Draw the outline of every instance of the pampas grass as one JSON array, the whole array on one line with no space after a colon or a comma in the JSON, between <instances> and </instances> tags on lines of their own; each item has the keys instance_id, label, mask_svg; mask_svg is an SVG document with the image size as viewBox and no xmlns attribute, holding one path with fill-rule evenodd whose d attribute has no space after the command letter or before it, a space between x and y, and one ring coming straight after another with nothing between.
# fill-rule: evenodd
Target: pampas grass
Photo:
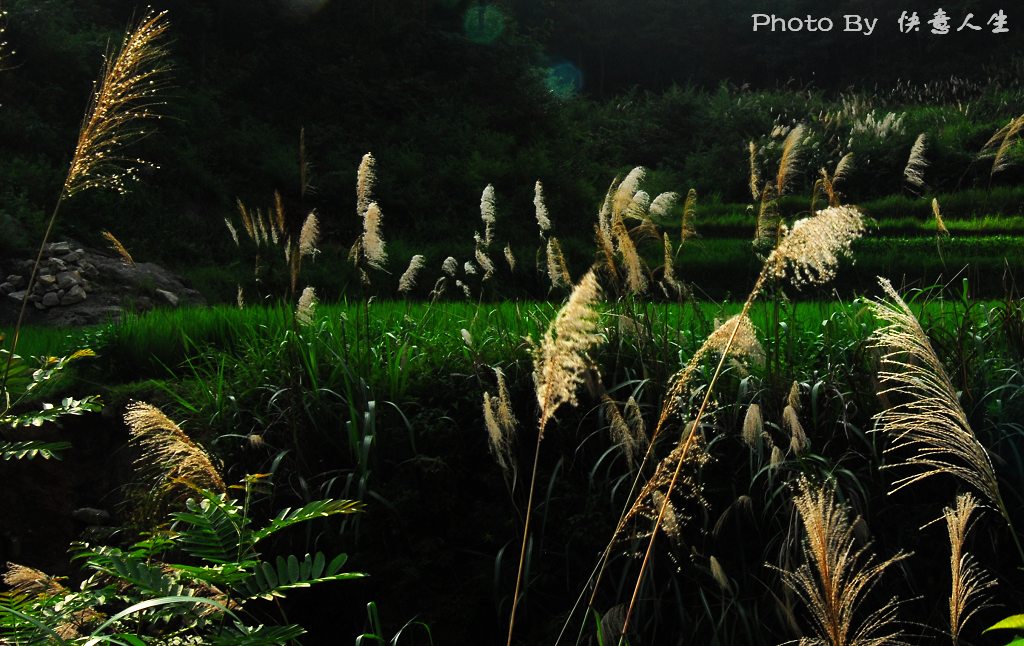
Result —
<instances>
[{"instance_id":1,"label":"pampas grass","mask_svg":"<svg viewBox=\"0 0 1024 646\"><path fill-rule=\"evenodd\" d=\"M576 406L578 400L576 392L591 367L590 355L604 339L600 332L597 304L602 295L595 274L591 270L576 285L567 302L554 318L534 352L533 361L534 366L533 375L537 405L539 410L537 438L530 483L515 589L509 621L507 646L511 646L528 541L540 448L547 426L562 405Z\"/></svg>"},{"instance_id":2,"label":"pampas grass","mask_svg":"<svg viewBox=\"0 0 1024 646\"><path fill-rule=\"evenodd\" d=\"M680 231L680 241L681 245L685 241L697 235L696 228L697 191L692 188L688 191L684 204L683 213L681 220Z\"/></svg>"},{"instance_id":3,"label":"pampas grass","mask_svg":"<svg viewBox=\"0 0 1024 646\"><path fill-rule=\"evenodd\" d=\"M884 452L896 459L885 468L906 470L910 473L893 481L891 493L936 475L949 474L971 486L996 508L1010 527L1010 532L1024 560L1024 554L1000 492L997 478L989 455L977 438L959 401L957 391L916 317L886 279L878 278L886 298L871 302L871 309L882 324L872 335L872 345L883 353L878 377L885 387L879 394L898 402L874 416L877 426L890 440Z\"/></svg>"},{"instance_id":4,"label":"pampas grass","mask_svg":"<svg viewBox=\"0 0 1024 646\"><path fill-rule=\"evenodd\" d=\"M514 457L512 451L515 431L518 423L512 411L510 399L503 373L499 368L494 369L497 382L497 395L493 396L488 392L484 391L483 402L483 412L490 450L507 476L515 467Z\"/></svg>"},{"instance_id":5,"label":"pampas grass","mask_svg":"<svg viewBox=\"0 0 1024 646\"><path fill-rule=\"evenodd\" d=\"M314 321L315 315L315 311L318 301L313 287L307 286L302 291L298 301L294 315L296 321L299 325L306 326L310 325Z\"/></svg>"},{"instance_id":6,"label":"pampas grass","mask_svg":"<svg viewBox=\"0 0 1024 646\"><path fill-rule=\"evenodd\" d=\"M912 147L911 152L904 170L904 179L911 186L919 190L923 188L924 184L924 172L928 165L928 161L925 159L924 154L926 147L927 139L925 133L920 133Z\"/></svg>"},{"instance_id":7,"label":"pampas grass","mask_svg":"<svg viewBox=\"0 0 1024 646\"><path fill-rule=\"evenodd\" d=\"M761 181L757 158L757 145L751 140L748 145L749 163L749 188L753 201L756 202L760 199L761 193Z\"/></svg>"},{"instance_id":8,"label":"pampas grass","mask_svg":"<svg viewBox=\"0 0 1024 646\"><path fill-rule=\"evenodd\" d=\"M516 258L510 245L511 244L506 244L503 252L506 261L509 267L510 271L515 271L516 263Z\"/></svg>"},{"instance_id":9,"label":"pampas grass","mask_svg":"<svg viewBox=\"0 0 1024 646\"><path fill-rule=\"evenodd\" d=\"M671 209L675 207L679 199L679 194L674 192L664 192L655 197L649 204L648 212L651 217L666 218L670 215Z\"/></svg>"},{"instance_id":10,"label":"pampas grass","mask_svg":"<svg viewBox=\"0 0 1024 646\"><path fill-rule=\"evenodd\" d=\"M169 67L165 60L167 51L163 43L170 25L166 12L148 12L136 26L127 32L117 53L107 58L83 119L65 181L46 226L26 287L26 293L32 293L44 252L63 201L82 191L92 188L107 188L122 194L126 192L128 182L136 180L138 168L152 165L142 160L125 158L125 148L146 135L145 122L159 119L158 108L163 105L157 96L166 88ZM25 297L21 304L12 337L10 352L0 380L0 384L6 383L20 337L20 333L29 299Z\"/></svg>"},{"instance_id":11,"label":"pampas grass","mask_svg":"<svg viewBox=\"0 0 1024 646\"><path fill-rule=\"evenodd\" d=\"M794 571L779 570L785 584L797 594L807 607L815 633L814 637L803 636L799 642L808 646L877 646L903 644L901 630L896 627L896 612L899 602L894 597L879 608L864 614L863 606L885 570L909 556L902 552L881 562L870 550L870 545L857 548L848 509L837 501L834 488L830 485L816 487L805 478L801 478L794 500L804 531L802 546L803 563Z\"/></svg>"},{"instance_id":12,"label":"pampas grass","mask_svg":"<svg viewBox=\"0 0 1024 646\"><path fill-rule=\"evenodd\" d=\"M132 402L127 408L123 417L129 429L131 443L138 447L139 453L135 461L135 468L146 484L149 495L155 495L153 502L159 506L183 500L191 487L200 487L222 493L226 492L224 481L208 453L185 434L178 425L173 422L154 406L141 402Z\"/></svg>"},{"instance_id":13,"label":"pampas grass","mask_svg":"<svg viewBox=\"0 0 1024 646\"><path fill-rule=\"evenodd\" d=\"M611 201L611 211L613 216L623 217L628 207L632 203L641 183L646 176L646 169L639 166L632 169L618 185L613 194Z\"/></svg>"},{"instance_id":14,"label":"pampas grass","mask_svg":"<svg viewBox=\"0 0 1024 646\"><path fill-rule=\"evenodd\" d=\"M940 206L937 198L933 198L931 205L936 227L936 234L949 237L950 233L944 223L940 210Z\"/></svg>"},{"instance_id":15,"label":"pampas grass","mask_svg":"<svg viewBox=\"0 0 1024 646\"><path fill-rule=\"evenodd\" d=\"M488 184L482 192L480 206L481 219L484 224L485 230L483 241L484 248L489 247L493 240L494 229L496 221L495 192L493 185Z\"/></svg>"},{"instance_id":16,"label":"pampas grass","mask_svg":"<svg viewBox=\"0 0 1024 646\"><path fill-rule=\"evenodd\" d=\"M973 524L972 517L979 504L969 492L957 496L955 506L944 508L943 513L950 542L951 591L949 601L949 617L950 633L954 646L959 643L959 636L965 623L979 610L986 606L985 591L995 586L995 581L978 566L971 554L965 552L966 537Z\"/></svg>"},{"instance_id":17,"label":"pampas grass","mask_svg":"<svg viewBox=\"0 0 1024 646\"><path fill-rule=\"evenodd\" d=\"M398 292L402 294L408 294L415 286L418 273L425 266L425 258L422 254L417 254L412 257L408 266L404 273L400 276L398 287Z\"/></svg>"},{"instance_id":18,"label":"pampas grass","mask_svg":"<svg viewBox=\"0 0 1024 646\"><path fill-rule=\"evenodd\" d=\"M298 246L298 251L300 256L315 256L319 251L317 247L320 233L319 224L315 211L308 214L301 227Z\"/></svg>"},{"instance_id":19,"label":"pampas grass","mask_svg":"<svg viewBox=\"0 0 1024 646\"><path fill-rule=\"evenodd\" d=\"M775 193L777 198L783 196L791 183L797 171L797 167L803 152L805 127L801 124L791 130L784 141L775 183Z\"/></svg>"},{"instance_id":20,"label":"pampas grass","mask_svg":"<svg viewBox=\"0 0 1024 646\"><path fill-rule=\"evenodd\" d=\"M834 278L841 256L849 255L852 242L862 234L864 229L863 217L857 209L847 206L839 206L819 211L816 215L797 221L766 261L766 267L778 280L788 278L797 286L821 284Z\"/></svg>"},{"instance_id":21,"label":"pampas grass","mask_svg":"<svg viewBox=\"0 0 1024 646\"><path fill-rule=\"evenodd\" d=\"M567 288L572 285L572 281L567 264L558 239L553 236L548 239L546 249L547 269L547 273L552 289Z\"/></svg>"},{"instance_id":22,"label":"pampas grass","mask_svg":"<svg viewBox=\"0 0 1024 646\"><path fill-rule=\"evenodd\" d=\"M990 177L1008 168L1013 163L1013 151L1020 138L1020 134L1024 127L1024 115L1011 119L1007 124L995 132L983 147L978 158L992 157L993 161L990 173Z\"/></svg>"},{"instance_id":23,"label":"pampas grass","mask_svg":"<svg viewBox=\"0 0 1024 646\"><path fill-rule=\"evenodd\" d=\"M125 246L109 231L105 230L101 232L102 237L107 241L110 247L120 258L125 265L134 266L135 262L132 256Z\"/></svg>"},{"instance_id":24,"label":"pampas grass","mask_svg":"<svg viewBox=\"0 0 1024 646\"><path fill-rule=\"evenodd\" d=\"M117 54L107 57L102 74L82 124L62 193L62 197L70 197L79 192L91 188L105 188L121 193L126 193L126 182L136 180L138 168L150 165L146 161L124 157L124 147L148 134L142 122L160 118L156 109L163 105L156 97L166 88L169 66L165 61L168 51L163 43L170 26L166 12L148 12L137 26L126 34Z\"/></svg>"},{"instance_id":25,"label":"pampas grass","mask_svg":"<svg viewBox=\"0 0 1024 646\"><path fill-rule=\"evenodd\" d=\"M367 152L362 158L357 170L356 200L356 211L357 215L363 218L370 205L373 201L373 189L376 178L376 163L372 153Z\"/></svg>"},{"instance_id":26,"label":"pampas grass","mask_svg":"<svg viewBox=\"0 0 1024 646\"><path fill-rule=\"evenodd\" d=\"M534 197L535 217L542 237L549 232L552 226L544 199L543 187L539 179L535 184Z\"/></svg>"},{"instance_id":27,"label":"pampas grass","mask_svg":"<svg viewBox=\"0 0 1024 646\"><path fill-rule=\"evenodd\" d=\"M362 250L368 264L375 269L384 270L388 259L385 242L381 233L381 226L383 215L376 202L371 202L366 209L364 217L364 231L362 237Z\"/></svg>"}]
</instances>

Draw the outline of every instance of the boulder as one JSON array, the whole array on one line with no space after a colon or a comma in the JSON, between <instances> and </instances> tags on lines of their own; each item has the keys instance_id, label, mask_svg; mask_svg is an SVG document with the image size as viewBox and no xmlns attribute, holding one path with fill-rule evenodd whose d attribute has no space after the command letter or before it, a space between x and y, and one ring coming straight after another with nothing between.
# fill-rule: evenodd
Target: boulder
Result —
<instances>
[{"instance_id":1,"label":"boulder","mask_svg":"<svg viewBox=\"0 0 1024 646\"><path fill-rule=\"evenodd\" d=\"M86 300L87 295L84 289L80 285L76 285L68 290L60 300L60 305L64 306L76 304Z\"/></svg>"},{"instance_id":2,"label":"boulder","mask_svg":"<svg viewBox=\"0 0 1024 646\"><path fill-rule=\"evenodd\" d=\"M33 293L25 293L27 277L33 269L34 260L8 260L0 257L0 276L7 276L7 280L0 283L0 325L12 323L17 317L22 301L26 299L36 305L27 312L27 322L31 324L68 325L89 325L118 320L125 311L144 311L156 306L174 307L206 304L199 292L185 286L179 278L164 268L152 263L125 264L120 258L105 251L86 249L72 242L56 242L46 247Z\"/></svg>"},{"instance_id":3,"label":"boulder","mask_svg":"<svg viewBox=\"0 0 1024 646\"><path fill-rule=\"evenodd\" d=\"M81 284L82 280L81 274L76 270L72 270L59 273L56 276L57 285L59 289L67 290L77 285Z\"/></svg>"},{"instance_id":4,"label":"boulder","mask_svg":"<svg viewBox=\"0 0 1024 646\"><path fill-rule=\"evenodd\" d=\"M161 289L157 289L156 294L160 296L164 301L172 307L178 307L180 300L177 295L167 290Z\"/></svg>"}]
</instances>

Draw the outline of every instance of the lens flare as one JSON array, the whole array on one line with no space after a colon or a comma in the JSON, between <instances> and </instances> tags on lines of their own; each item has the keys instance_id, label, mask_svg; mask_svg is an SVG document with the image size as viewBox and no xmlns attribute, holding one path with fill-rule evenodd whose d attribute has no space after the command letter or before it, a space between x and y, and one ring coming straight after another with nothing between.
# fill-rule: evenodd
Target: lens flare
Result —
<instances>
[{"instance_id":1,"label":"lens flare","mask_svg":"<svg viewBox=\"0 0 1024 646\"><path fill-rule=\"evenodd\" d=\"M505 16L498 7L488 4L474 3L466 12L463 23L465 34L468 39L478 44L490 44L497 40L504 31L507 20Z\"/></svg>"},{"instance_id":2,"label":"lens flare","mask_svg":"<svg viewBox=\"0 0 1024 646\"><path fill-rule=\"evenodd\" d=\"M557 97L565 99L573 97L583 88L583 75L581 70L569 61L562 61L545 68L545 83L549 91Z\"/></svg>"}]
</instances>

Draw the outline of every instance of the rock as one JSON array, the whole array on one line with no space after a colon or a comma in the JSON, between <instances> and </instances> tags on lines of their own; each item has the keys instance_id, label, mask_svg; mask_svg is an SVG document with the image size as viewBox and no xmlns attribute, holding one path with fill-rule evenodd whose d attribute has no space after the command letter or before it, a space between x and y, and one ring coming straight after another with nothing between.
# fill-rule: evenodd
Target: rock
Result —
<instances>
[{"instance_id":1,"label":"rock","mask_svg":"<svg viewBox=\"0 0 1024 646\"><path fill-rule=\"evenodd\" d=\"M79 272L74 270L59 273L56 277L57 285L59 289L67 290L82 282L82 278Z\"/></svg>"},{"instance_id":2,"label":"rock","mask_svg":"<svg viewBox=\"0 0 1024 646\"><path fill-rule=\"evenodd\" d=\"M43 297L41 303L42 308L49 308L54 307L60 304L61 299L57 292L47 292Z\"/></svg>"},{"instance_id":3,"label":"rock","mask_svg":"<svg viewBox=\"0 0 1024 646\"><path fill-rule=\"evenodd\" d=\"M61 260L66 263L77 263L82 257L82 253L76 250L71 252L66 255L61 257Z\"/></svg>"},{"instance_id":4,"label":"rock","mask_svg":"<svg viewBox=\"0 0 1024 646\"><path fill-rule=\"evenodd\" d=\"M62 272L67 270L67 264L63 261L58 258L51 258L48 262L48 266L52 273L57 273Z\"/></svg>"},{"instance_id":5,"label":"rock","mask_svg":"<svg viewBox=\"0 0 1024 646\"><path fill-rule=\"evenodd\" d=\"M82 261L78 263L79 269L83 275L90 278L94 278L98 275L98 271L94 264L86 260L82 260Z\"/></svg>"},{"instance_id":6,"label":"rock","mask_svg":"<svg viewBox=\"0 0 1024 646\"><path fill-rule=\"evenodd\" d=\"M57 289L57 281L56 277L50 274L43 274L37 277L34 292L40 294Z\"/></svg>"},{"instance_id":7,"label":"rock","mask_svg":"<svg viewBox=\"0 0 1024 646\"><path fill-rule=\"evenodd\" d=\"M80 285L76 285L68 290L60 300L60 304L65 306L68 305L72 305L86 300L87 296L86 292Z\"/></svg>"},{"instance_id":8,"label":"rock","mask_svg":"<svg viewBox=\"0 0 1024 646\"><path fill-rule=\"evenodd\" d=\"M46 248L46 252L50 254L66 254L71 251L71 247L69 242L57 242L48 244Z\"/></svg>"},{"instance_id":9,"label":"rock","mask_svg":"<svg viewBox=\"0 0 1024 646\"><path fill-rule=\"evenodd\" d=\"M161 289L157 289L156 294L163 298L170 306L175 307L179 305L180 300L178 296L171 292L166 290Z\"/></svg>"},{"instance_id":10,"label":"rock","mask_svg":"<svg viewBox=\"0 0 1024 646\"><path fill-rule=\"evenodd\" d=\"M83 507L78 509L73 510L71 515L73 519L87 525L100 526L108 524L112 518L110 512L102 509L87 507Z\"/></svg>"},{"instance_id":11,"label":"rock","mask_svg":"<svg viewBox=\"0 0 1024 646\"><path fill-rule=\"evenodd\" d=\"M17 288L24 286L25 282L25 277L17 274L12 274L7 276L6 283L9 283L12 287Z\"/></svg>"},{"instance_id":12,"label":"rock","mask_svg":"<svg viewBox=\"0 0 1024 646\"><path fill-rule=\"evenodd\" d=\"M19 303L25 300L26 294L25 289L20 291L8 293L7 297Z\"/></svg>"},{"instance_id":13,"label":"rock","mask_svg":"<svg viewBox=\"0 0 1024 646\"><path fill-rule=\"evenodd\" d=\"M12 293L16 288L12 284L8 282L3 282L5 283L0 284L0 295L6 295Z\"/></svg>"}]
</instances>

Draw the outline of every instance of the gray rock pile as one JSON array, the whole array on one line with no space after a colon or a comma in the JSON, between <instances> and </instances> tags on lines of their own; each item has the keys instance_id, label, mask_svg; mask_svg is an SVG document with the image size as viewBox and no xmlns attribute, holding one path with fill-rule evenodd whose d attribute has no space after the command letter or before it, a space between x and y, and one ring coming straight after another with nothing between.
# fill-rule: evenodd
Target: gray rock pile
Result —
<instances>
[{"instance_id":1,"label":"gray rock pile","mask_svg":"<svg viewBox=\"0 0 1024 646\"><path fill-rule=\"evenodd\" d=\"M35 285L30 294L27 288L34 260L30 259L10 261L0 267L0 276L6 276L0 287L0 324L13 322L25 299L33 306L28 308L27 322L54 325L87 325L119 319L125 311L145 311L159 306L170 307L205 304L205 299L196 291L185 286L179 277L154 263L127 264L120 258L104 252L85 248L72 242L63 241L48 244L44 251Z\"/></svg>"},{"instance_id":2,"label":"gray rock pile","mask_svg":"<svg viewBox=\"0 0 1024 646\"><path fill-rule=\"evenodd\" d=\"M32 294L26 290L34 262L31 260L21 261L17 267L18 271L7 276L5 282L0 283L0 295L14 301L19 305L26 298L39 310L45 310L53 307L74 305L85 301L94 288L90 280L98 277L98 271L95 265L86 259L84 248L72 249L69 242L58 242L47 245Z\"/></svg>"}]
</instances>

